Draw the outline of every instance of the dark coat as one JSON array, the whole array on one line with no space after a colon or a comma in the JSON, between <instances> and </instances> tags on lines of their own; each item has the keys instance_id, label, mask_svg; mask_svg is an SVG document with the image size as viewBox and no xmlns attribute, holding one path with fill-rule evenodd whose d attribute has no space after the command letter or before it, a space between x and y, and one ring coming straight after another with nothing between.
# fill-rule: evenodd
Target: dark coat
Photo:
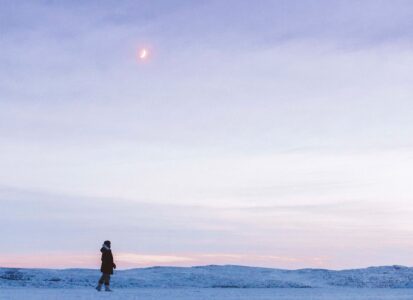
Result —
<instances>
[{"instance_id":1,"label":"dark coat","mask_svg":"<svg viewBox=\"0 0 413 300\"><path fill-rule=\"evenodd\" d=\"M100 251L101 251L102 254L101 259L102 262L101 267L101 272L107 274L113 274L113 269L117 267L116 266L114 263L113 256L111 250L104 247L102 247Z\"/></svg>"}]
</instances>

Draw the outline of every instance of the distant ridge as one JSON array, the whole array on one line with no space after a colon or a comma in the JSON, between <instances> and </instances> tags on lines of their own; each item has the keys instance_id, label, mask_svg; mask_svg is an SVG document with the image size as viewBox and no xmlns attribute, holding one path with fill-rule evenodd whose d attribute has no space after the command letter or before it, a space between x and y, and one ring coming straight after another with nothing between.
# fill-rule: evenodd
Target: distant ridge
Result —
<instances>
[{"instance_id":1,"label":"distant ridge","mask_svg":"<svg viewBox=\"0 0 413 300\"><path fill-rule=\"evenodd\" d=\"M121 288L143 287L160 288L194 287L201 288L305 288L328 287L377 288L413 288L413 268L402 266L386 266L336 271L324 269L306 269L290 270L230 265L210 265L208 266L186 267L153 267L116 271L112 281L114 287ZM42 287L53 288L86 287L94 286L100 274L98 270L84 269L66 269L62 270L46 269L0 268L0 287Z\"/></svg>"}]
</instances>

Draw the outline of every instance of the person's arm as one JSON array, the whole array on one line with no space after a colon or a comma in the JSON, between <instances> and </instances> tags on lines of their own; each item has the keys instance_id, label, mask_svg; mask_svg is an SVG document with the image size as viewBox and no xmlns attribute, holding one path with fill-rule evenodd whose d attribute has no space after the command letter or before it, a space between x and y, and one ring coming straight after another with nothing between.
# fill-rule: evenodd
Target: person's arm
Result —
<instances>
[{"instance_id":1,"label":"person's arm","mask_svg":"<svg viewBox=\"0 0 413 300\"><path fill-rule=\"evenodd\" d=\"M116 264L114 262L113 255L111 252L111 256L112 264L113 268L116 269Z\"/></svg>"}]
</instances>

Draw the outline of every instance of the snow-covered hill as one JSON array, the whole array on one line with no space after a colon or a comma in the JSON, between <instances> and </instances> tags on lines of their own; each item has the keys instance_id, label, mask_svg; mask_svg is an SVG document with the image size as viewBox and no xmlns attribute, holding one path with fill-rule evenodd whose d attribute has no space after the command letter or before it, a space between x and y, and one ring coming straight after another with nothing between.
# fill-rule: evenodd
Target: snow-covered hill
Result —
<instances>
[{"instance_id":1,"label":"snow-covered hill","mask_svg":"<svg viewBox=\"0 0 413 300\"><path fill-rule=\"evenodd\" d=\"M172 267L156 267L116 271L113 280L113 286L130 288L136 287L171 288L183 287L234 288L300 288L323 287L355 287L378 288L413 288L413 268L398 266L374 267L363 269L336 271L321 269L311 269L289 270L236 266L218 266L212 265L208 266L186 268ZM67 269L63 270L41 269L26 269L0 268L0 287L51 287L62 288L94 286L100 274L98 270L82 269Z\"/></svg>"}]
</instances>

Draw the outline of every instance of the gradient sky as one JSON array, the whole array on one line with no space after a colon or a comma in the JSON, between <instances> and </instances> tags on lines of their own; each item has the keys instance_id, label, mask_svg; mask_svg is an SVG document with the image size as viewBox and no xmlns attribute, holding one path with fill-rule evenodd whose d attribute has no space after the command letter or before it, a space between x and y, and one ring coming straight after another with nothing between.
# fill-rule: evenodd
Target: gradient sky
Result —
<instances>
[{"instance_id":1,"label":"gradient sky","mask_svg":"<svg viewBox=\"0 0 413 300\"><path fill-rule=\"evenodd\" d=\"M35 267L98 267L99 247L104 239L112 240L115 256L121 268L156 265L238 264L290 268L312 267L343 268L391 264L413 265L413 1L336 1L332 0L294 1L10 1L0 2L0 265ZM143 47L150 49L150 60L138 62L137 53Z\"/></svg>"}]
</instances>

